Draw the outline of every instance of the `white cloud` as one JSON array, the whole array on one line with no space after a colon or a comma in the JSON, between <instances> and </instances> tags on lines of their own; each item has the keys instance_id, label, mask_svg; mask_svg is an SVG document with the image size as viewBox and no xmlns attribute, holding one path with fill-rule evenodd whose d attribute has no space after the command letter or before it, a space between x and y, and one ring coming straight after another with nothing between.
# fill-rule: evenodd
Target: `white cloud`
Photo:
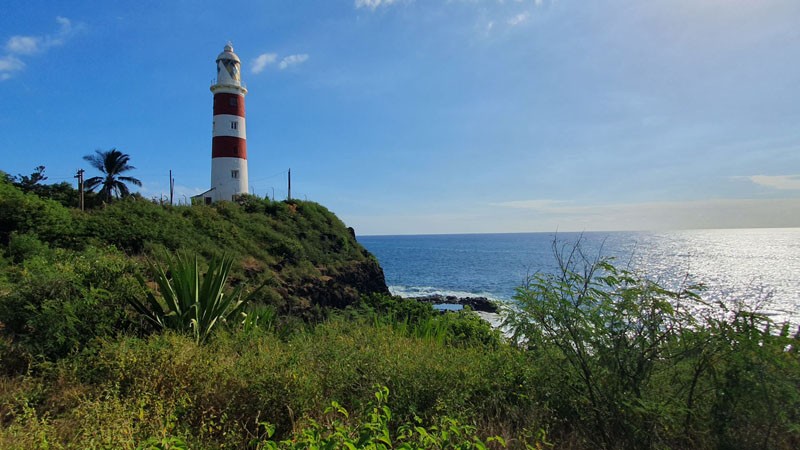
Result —
<instances>
[{"instance_id":1,"label":"white cloud","mask_svg":"<svg viewBox=\"0 0 800 450\"><path fill-rule=\"evenodd\" d=\"M308 60L309 56L308 54L297 54L291 55L285 57L281 60L278 67L282 70L286 69L294 65L300 64Z\"/></svg>"},{"instance_id":2,"label":"white cloud","mask_svg":"<svg viewBox=\"0 0 800 450\"><path fill-rule=\"evenodd\" d=\"M63 45L66 39L72 36L74 31L72 23L68 18L58 16L56 19L60 26L59 32L55 35L45 37L45 47L49 47ZM82 29L82 25L79 24L78 29Z\"/></svg>"},{"instance_id":3,"label":"white cloud","mask_svg":"<svg viewBox=\"0 0 800 450\"><path fill-rule=\"evenodd\" d=\"M23 62L13 55L8 55L0 59L0 75L9 75L14 72L18 71L23 70L25 66L24 62Z\"/></svg>"},{"instance_id":4,"label":"white cloud","mask_svg":"<svg viewBox=\"0 0 800 450\"><path fill-rule=\"evenodd\" d=\"M267 66L275 62L277 58L277 54L273 53L263 53L253 60L251 72L255 74L261 73Z\"/></svg>"},{"instance_id":5,"label":"white cloud","mask_svg":"<svg viewBox=\"0 0 800 450\"><path fill-rule=\"evenodd\" d=\"M754 175L745 177L755 184L780 190L800 190L800 175L779 175L775 176L759 175Z\"/></svg>"},{"instance_id":6,"label":"white cloud","mask_svg":"<svg viewBox=\"0 0 800 450\"><path fill-rule=\"evenodd\" d=\"M527 11L520 13L508 19L507 22L510 26L516 26L521 24L527 21L530 17L530 13Z\"/></svg>"},{"instance_id":7,"label":"white cloud","mask_svg":"<svg viewBox=\"0 0 800 450\"><path fill-rule=\"evenodd\" d=\"M40 50L40 45L42 38L35 36L12 36L8 41L6 45L6 50L10 53L25 55L28 55L36 53Z\"/></svg>"},{"instance_id":8,"label":"white cloud","mask_svg":"<svg viewBox=\"0 0 800 450\"><path fill-rule=\"evenodd\" d=\"M84 29L82 24L74 26L68 18L58 16L55 21L59 24L59 28L55 34L39 35L15 35L10 37L7 41L4 48L7 54L0 59L0 81L6 80L12 77L14 73L23 70L25 66L24 62L17 57L20 56L27 56L44 52L50 48L62 45L78 31Z\"/></svg>"},{"instance_id":9,"label":"white cloud","mask_svg":"<svg viewBox=\"0 0 800 450\"><path fill-rule=\"evenodd\" d=\"M374 11L379 7L392 5L393 4L398 3L399 0L355 0L354 5L356 9L366 8Z\"/></svg>"}]
</instances>

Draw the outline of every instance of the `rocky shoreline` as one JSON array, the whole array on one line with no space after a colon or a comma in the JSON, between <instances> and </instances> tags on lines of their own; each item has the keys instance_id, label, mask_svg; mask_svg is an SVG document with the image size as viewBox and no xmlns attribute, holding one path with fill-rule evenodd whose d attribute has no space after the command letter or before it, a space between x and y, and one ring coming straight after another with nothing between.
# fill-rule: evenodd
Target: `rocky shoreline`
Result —
<instances>
[{"instance_id":1,"label":"rocky shoreline","mask_svg":"<svg viewBox=\"0 0 800 450\"><path fill-rule=\"evenodd\" d=\"M498 305L494 302L485 297L460 297L448 295L434 294L420 297L413 297L413 299L422 302L429 303L435 305L460 305L463 307L468 306L474 311L490 313L497 313L499 309Z\"/></svg>"}]
</instances>

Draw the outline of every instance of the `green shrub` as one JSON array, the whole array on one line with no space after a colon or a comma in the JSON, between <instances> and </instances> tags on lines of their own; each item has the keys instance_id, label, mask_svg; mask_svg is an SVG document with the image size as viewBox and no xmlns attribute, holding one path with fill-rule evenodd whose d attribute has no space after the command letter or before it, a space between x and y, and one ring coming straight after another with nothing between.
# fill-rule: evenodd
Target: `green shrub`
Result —
<instances>
[{"instance_id":1,"label":"green shrub","mask_svg":"<svg viewBox=\"0 0 800 450\"><path fill-rule=\"evenodd\" d=\"M463 346L480 345L495 348L503 341L501 332L492 328L490 324L480 318L471 311L467 310L451 312L436 311L430 303L378 293L362 296L359 303L348 308L344 315L352 320L363 320L378 325L387 326L411 336L433 340L437 342Z\"/></svg>"},{"instance_id":2,"label":"green shrub","mask_svg":"<svg viewBox=\"0 0 800 450\"><path fill-rule=\"evenodd\" d=\"M797 421L800 416L800 361L797 354L798 338L771 334L768 318L737 308L720 318L714 312L727 309L721 304L708 309L691 287L674 292L635 273L614 267L608 259L587 259L579 244L555 252L560 269L557 273L536 275L517 291L516 304L506 320L518 346L528 351L530 361L543 369L537 390L558 422L550 424L565 439L580 439L605 448L685 447L690 448L791 448L800 436Z\"/></svg>"},{"instance_id":3,"label":"green shrub","mask_svg":"<svg viewBox=\"0 0 800 450\"><path fill-rule=\"evenodd\" d=\"M74 235L75 230L72 224L72 216L68 209L54 201L42 199L31 193L24 193L9 183L0 181L0 245L7 245L11 239L11 234L15 232L19 234L33 233L45 242L64 243L69 242Z\"/></svg>"},{"instance_id":4,"label":"green shrub","mask_svg":"<svg viewBox=\"0 0 800 450\"><path fill-rule=\"evenodd\" d=\"M3 325L2 333L15 345L34 356L52 359L64 356L83 347L93 337L111 335L131 327L127 314L126 301L136 293L136 284L133 274L137 271L133 262L113 248L100 249L89 246L84 252L58 249L26 259L21 266L12 268L8 273L10 286L6 292L0 292L0 321Z\"/></svg>"},{"instance_id":5,"label":"green shrub","mask_svg":"<svg viewBox=\"0 0 800 450\"><path fill-rule=\"evenodd\" d=\"M29 258L39 255L45 254L48 249L48 245L40 240L36 234L30 233L24 233L12 232L10 236L7 253L15 263L20 263Z\"/></svg>"},{"instance_id":6,"label":"green shrub","mask_svg":"<svg viewBox=\"0 0 800 450\"><path fill-rule=\"evenodd\" d=\"M392 412L388 405L389 389L381 386L374 395L376 400L360 420L353 421L348 411L334 400L324 412L325 416L323 423L310 418L308 424L297 431L288 439L277 442L270 439L274 433L274 427L268 424L263 424L267 440L256 443L259 449L280 449L293 450L326 448L324 449L393 449L419 450L440 449L481 450L488 449L491 443L495 443L495 448L506 448L505 440L498 436L493 436L484 440L477 433L476 427L462 424L458 420L446 416L437 418L436 423L426 428L422 424L422 420L417 417L412 422L400 424L396 432L389 426L393 418Z\"/></svg>"}]
</instances>

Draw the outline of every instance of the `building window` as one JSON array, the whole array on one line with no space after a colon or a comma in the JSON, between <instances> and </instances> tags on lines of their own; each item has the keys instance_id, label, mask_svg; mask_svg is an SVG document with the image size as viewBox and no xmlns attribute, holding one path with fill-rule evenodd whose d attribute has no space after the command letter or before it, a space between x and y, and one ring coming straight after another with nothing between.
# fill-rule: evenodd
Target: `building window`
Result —
<instances>
[{"instance_id":1,"label":"building window","mask_svg":"<svg viewBox=\"0 0 800 450\"><path fill-rule=\"evenodd\" d=\"M232 170L231 173L232 178L234 179L238 179L239 177L239 170Z\"/></svg>"},{"instance_id":2,"label":"building window","mask_svg":"<svg viewBox=\"0 0 800 450\"><path fill-rule=\"evenodd\" d=\"M236 130L238 129L238 122L234 121L232 121L231 124L231 129Z\"/></svg>"},{"instance_id":3,"label":"building window","mask_svg":"<svg viewBox=\"0 0 800 450\"><path fill-rule=\"evenodd\" d=\"M233 98L229 98L229 106L238 106L238 99L234 97Z\"/></svg>"},{"instance_id":4,"label":"building window","mask_svg":"<svg viewBox=\"0 0 800 450\"><path fill-rule=\"evenodd\" d=\"M206 205L210 205L212 202L212 197L204 197L205 203Z\"/></svg>"}]
</instances>

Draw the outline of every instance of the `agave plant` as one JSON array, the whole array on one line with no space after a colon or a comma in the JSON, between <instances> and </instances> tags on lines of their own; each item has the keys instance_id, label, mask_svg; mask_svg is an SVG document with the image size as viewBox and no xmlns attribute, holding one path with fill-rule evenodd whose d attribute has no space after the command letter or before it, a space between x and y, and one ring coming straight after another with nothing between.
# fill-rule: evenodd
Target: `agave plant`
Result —
<instances>
[{"instance_id":1,"label":"agave plant","mask_svg":"<svg viewBox=\"0 0 800 450\"><path fill-rule=\"evenodd\" d=\"M192 333L197 343L204 343L218 324L233 319L242 312L242 308L258 289L242 300L241 286L236 287L231 293L225 293L225 287L232 263L232 258L225 256L213 257L209 263L208 271L201 275L197 256L178 255L174 259L167 256L167 271L158 263L149 263L154 272L158 295L147 287L145 280L139 275L139 281L146 290L146 299L144 303L136 299L129 300L132 306L150 322L158 328Z\"/></svg>"}]
</instances>

